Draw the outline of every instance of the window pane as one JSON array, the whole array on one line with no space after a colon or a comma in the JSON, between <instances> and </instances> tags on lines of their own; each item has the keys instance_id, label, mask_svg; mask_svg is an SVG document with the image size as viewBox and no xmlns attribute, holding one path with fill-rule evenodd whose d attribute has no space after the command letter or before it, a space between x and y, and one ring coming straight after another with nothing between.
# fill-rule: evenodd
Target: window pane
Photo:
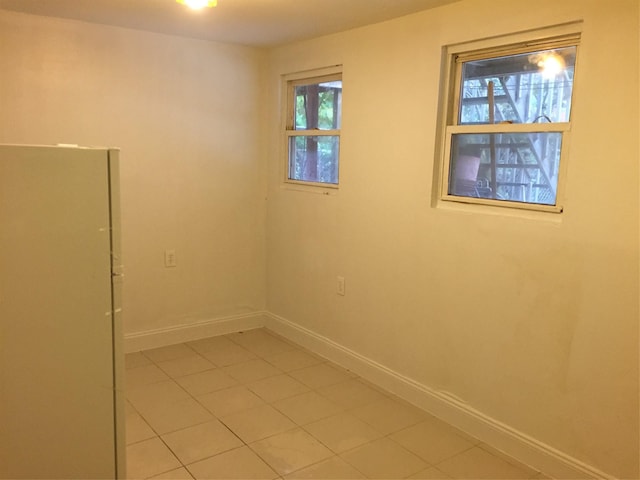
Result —
<instances>
[{"instance_id":1,"label":"window pane","mask_svg":"<svg viewBox=\"0 0 640 480\"><path fill-rule=\"evenodd\" d=\"M293 180L338 184L338 170L339 136L294 136L289 138L289 178Z\"/></svg>"},{"instance_id":2,"label":"window pane","mask_svg":"<svg viewBox=\"0 0 640 480\"><path fill-rule=\"evenodd\" d=\"M449 195L551 205L555 205L562 137L562 133L554 132L537 133L462 134L452 135Z\"/></svg>"},{"instance_id":3,"label":"window pane","mask_svg":"<svg viewBox=\"0 0 640 480\"><path fill-rule=\"evenodd\" d=\"M299 85L295 87L295 122L294 129L299 130L309 130L313 129L328 130L340 129L340 125L342 97L342 80L330 81L332 82L317 83L306 85Z\"/></svg>"},{"instance_id":4,"label":"window pane","mask_svg":"<svg viewBox=\"0 0 640 480\"><path fill-rule=\"evenodd\" d=\"M462 75L459 116L459 124L483 124L490 123L489 84L493 83L494 95L494 122L526 123L547 122L568 122L570 117L576 51L576 47L563 48L464 62L462 68Z\"/></svg>"}]
</instances>

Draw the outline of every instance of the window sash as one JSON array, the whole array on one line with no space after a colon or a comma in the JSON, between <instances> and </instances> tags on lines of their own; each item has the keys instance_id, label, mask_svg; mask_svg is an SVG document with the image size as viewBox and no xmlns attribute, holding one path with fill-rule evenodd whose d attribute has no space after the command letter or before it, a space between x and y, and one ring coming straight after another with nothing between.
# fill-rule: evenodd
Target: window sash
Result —
<instances>
[{"instance_id":1,"label":"window sash","mask_svg":"<svg viewBox=\"0 0 640 480\"><path fill-rule=\"evenodd\" d=\"M308 130L287 130L285 133L288 139L290 137L301 136L335 136L339 137L341 133L340 134L340 130L327 130L312 129Z\"/></svg>"},{"instance_id":2,"label":"window sash","mask_svg":"<svg viewBox=\"0 0 640 480\"><path fill-rule=\"evenodd\" d=\"M340 149L340 136L317 136L293 135L288 137L289 141L289 148L288 152L289 160L289 168L287 176L289 181L307 184L322 185L337 187L339 183L339 162L335 162L330 163L328 169L326 164L322 172L319 170L320 166L319 160L321 155L319 143L325 140L320 140L320 138L329 140L329 144L332 145L331 151L337 159ZM298 149L293 145L298 144L297 140L302 138L303 142L304 160L301 166L302 168L309 159L306 154L307 139L315 138L318 143L316 144L317 148L315 152L316 161L315 168L317 177L324 177L323 181L303 178L305 172L301 172L301 178L296 178L294 173L298 165L297 158Z\"/></svg>"},{"instance_id":3,"label":"window sash","mask_svg":"<svg viewBox=\"0 0 640 480\"><path fill-rule=\"evenodd\" d=\"M458 53L453 55L456 64L461 64L470 61L488 59L498 57L516 55L543 50L563 48L564 47L578 46L580 42L580 33L574 33L553 38L549 38L536 41L528 41L491 48L480 49L471 51Z\"/></svg>"},{"instance_id":4,"label":"window sash","mask_svg":"<svg viewBox=\"0 0 640 480\"><path fill-rule=\"evenodd\" d=\"M579 48L581 36L580 32L574 30L569 33L556 32L556 35L537 39L530 39L508 43L494 44L473 49L473 44L464 46L460 45L450 48L449 52L450 60L450 72L451 76L449 80L450 89L448 93L447 108L447 125L453 125L458 124L462 99L460 94L463 80L463 66L466 62L532 53L543 50L549 50L567 47L574 47ZM574 25L559 26L559 31L568 28L574 29Z\"/></svg>"},{"instance_id":5,"label":"window sash","mask_svg":"<svg viewBox=\"0 0 640 480\"><path fill-rule=\"evenodd\" d=\"M570 131L571 126L570 122L559 122L555 123L505 123L462 125L450 125L446 127L447 133L461 134L468 133L466 134L500 133L530 133L553 132L565 132Z\"/></svg>"},{"instance_id":6,"label":"window sash","mask_svg":"<svg viewBox=\"0 0 640 480\"><path fill-rule=\"evenodd\" d=\"M296 100L295 95L296 87L304 85L310 85L335 81L342 81L342 73L334 73L336 74L321 75L319 76L303 78L295 80L289 80L287 83L287 108L286 125L285 129L287 132L292 131L308 131L306 130L295 130L295 110Z\"/></svg>"},{"instance_id":7,"label":"window sash","mask_svg":"<svg viewBox=\"0 0 640 480\"><path fill-rule=\"evenodd\" d=\"M564 183L558 180L556 192L556 205L550 205L483 198L469 197L449 194L451 169L451 153L453 134L512 133L558 132L562 134L559 169L558 179L564 178L567 163L562 161L568 154L568 149L570 132L568 124L504 124L461 126L448 126L444 138L444 159L440 182L441 187L440 194L441 200L472 204L497 206L528 210L561 213L563 208L559 201L564 195ZM537 130L529 128L508 129L504 127L530 127L531 125L540 126ZM566 128L558 128L559 125Z\"/></svg>"}]
</instances>

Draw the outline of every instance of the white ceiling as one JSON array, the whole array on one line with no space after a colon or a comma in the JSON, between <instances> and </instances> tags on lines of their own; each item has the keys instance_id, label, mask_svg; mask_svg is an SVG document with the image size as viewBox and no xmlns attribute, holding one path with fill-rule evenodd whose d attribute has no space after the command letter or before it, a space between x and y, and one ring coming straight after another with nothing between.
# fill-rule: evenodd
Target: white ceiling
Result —
<instances>
[{"instance_id":1,"label":"white ceiling","mask_svg":"<svg viewBox=\"0 0 640 480\"><path fill-rule=\"evenodd\" d=\"M0 9L10 10L39 15L59 17L216 41L266 47L336 32L383 21L427 9L454 2L460 0L219 0L216 8L195 12L171 0L0 0Z\"/></svg>"}]
</instances>

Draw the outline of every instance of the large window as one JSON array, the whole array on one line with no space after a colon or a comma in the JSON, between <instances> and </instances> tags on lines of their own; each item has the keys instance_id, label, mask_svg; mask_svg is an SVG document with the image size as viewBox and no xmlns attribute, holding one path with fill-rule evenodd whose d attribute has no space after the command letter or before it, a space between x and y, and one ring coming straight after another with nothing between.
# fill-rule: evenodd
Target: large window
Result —
<instances>
[{"instance_id":1,"label":"large window","mask_svg":"<svg viewBox=\"0 0 640 480\"><path fill-rule=\"evenodd\" d=\"M286 80L287 98L286 130L287 156L286 181L306 184L337 187L339 180L339 157L342 99L342 77L339 71L327 74Z\"/></svg>"},{"instance_id":2,"label":"large window","mask_svg":"<svg viewBox=\"0 0 640 480\"><path fill-rule=\"evenodd\" d=\"M447 90L449 94L443 138L443 173L441 181L441 200L488 204L560 212L562 208L560 190L569 134L576 58L579 35L572 34L557 37L483 49L449 52L451 64Z\"/></svg>"}]
</instances>

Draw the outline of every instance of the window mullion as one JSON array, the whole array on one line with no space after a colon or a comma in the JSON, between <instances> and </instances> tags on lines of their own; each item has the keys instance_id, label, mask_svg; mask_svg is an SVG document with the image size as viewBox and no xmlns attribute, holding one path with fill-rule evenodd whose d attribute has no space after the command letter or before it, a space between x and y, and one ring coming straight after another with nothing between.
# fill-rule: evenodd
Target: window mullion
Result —
<instances>
[{"instance_id":1,"label":"window mullion","mask_svg":"<svg viewBox=\"0 0 640 480\"><path fill-rule=\"evenodd\" d=\"M286 137L311 137L309 136L318 137L328 136L339 137L340 135L340 130L286 130Z\"/></svg>"},{"instance_id":2,"label":"window mullion","mask_svg":"<svg viewBox=\"0 0 640 480\"><path fill-rule=\"evenodd\" d=\"M487 133L531 133L554 132L565 132L570 130L570 122L557 122L555 123L541 123L513 124L509 123L461 125L448 125L446 128L447 132L454 134L471 134L476 133L480 134Z\"/></svg>"}]
</instances>

